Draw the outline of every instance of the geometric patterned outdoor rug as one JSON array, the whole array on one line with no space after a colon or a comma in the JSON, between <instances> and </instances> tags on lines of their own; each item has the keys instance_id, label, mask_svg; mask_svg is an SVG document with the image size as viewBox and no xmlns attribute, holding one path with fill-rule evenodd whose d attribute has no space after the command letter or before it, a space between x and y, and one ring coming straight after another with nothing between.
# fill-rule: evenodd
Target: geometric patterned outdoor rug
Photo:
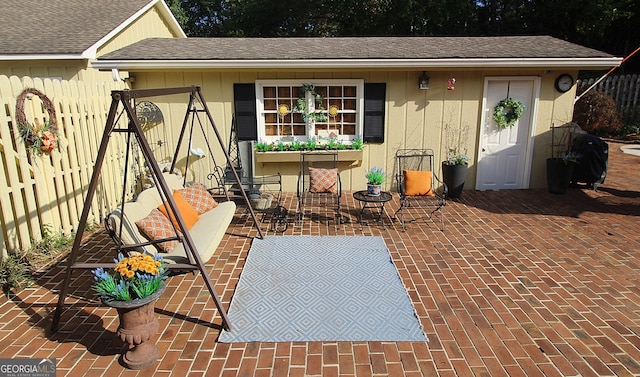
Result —
<instances>
[{"instance_id":1,"label":"geometric patterned outdoor rug","mask_svg":"<svg viewBox=\"0 0 640 377\"><path fill-rule=\"evenodd\" d=\"M234 329L230 332L223 329L218 340L226 343L255 341L266 342L322 341L427 341L426 337L404 286L383 239L379 237L355 236L268 236L263 239L254 239L229 308L228 317Z\"/></svg>"}]
</instances>

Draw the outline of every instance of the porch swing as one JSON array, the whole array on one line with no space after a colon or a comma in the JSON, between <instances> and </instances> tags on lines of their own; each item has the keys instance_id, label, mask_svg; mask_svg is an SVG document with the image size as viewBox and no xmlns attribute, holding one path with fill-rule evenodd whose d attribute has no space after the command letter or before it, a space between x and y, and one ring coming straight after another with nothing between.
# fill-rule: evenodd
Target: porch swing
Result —
<instances>
[{"instance_id":1,"label":"porch swing","mask_svg":"<svg viewBox=\"0 0 640 377\"><path fill-rule=\"evenodd\" d=\"M116 241L116 251L124 253L132 251L147 251L164 242L175 241L180 243L186 262L172 261L166 265L169 269L199 271L222 318L224 327L230 331L231 326L225 310L204 267L204 263L197 246L173 196L172 188L176 190L176 185L186 186L187 180L186 173L181 179L170 173L175 171L182 144L188 132L188 144L185 169L189 167L189 160L193 151L192 145L194 129L196 125L202 132L206 147L213 164L212 171L206 177L214 186L207 191L219 199L223 198L233 205L231 210L235 213L235 207L226 188L224 180L225 169L216 164L212 149L199 115L204 114L216 136L220 148L225 156L227 166L231 165L232 161L201 92L200 86L186 87L111 91L112 101L88 190L71 252L68 257L65 273L51 327L52 332L57 331L70 283L73 269L113 268L114 263L79 263L75 261L84 246L80 244L99 181L102 166L112 134L124 133L127 141L121 203L116 211L121 214L119 223L109 231ZM134 141L136 143L148 166L155 188L145 190L139 195L137 201L143 194L152 195L147 191L152 190L154 197L175 215L174 231L179 231L172 236L141 242L137 239L127 242L123 235L126 216L125 210L128 170ZM155 158L143 131L135 110L135 101L141 98L174 95L189 94L189 101L182 126L168 173L164 173ZM257 218L249 203L249 199L242 189L240 195L246 204L258 233L259 239L264 237ZM230 170L231 177L240 186L241 180L234 168ZM117 127L126 121L127 127ZM231 220L224 225L225 231Z\"/></svg>"}]
</instances>

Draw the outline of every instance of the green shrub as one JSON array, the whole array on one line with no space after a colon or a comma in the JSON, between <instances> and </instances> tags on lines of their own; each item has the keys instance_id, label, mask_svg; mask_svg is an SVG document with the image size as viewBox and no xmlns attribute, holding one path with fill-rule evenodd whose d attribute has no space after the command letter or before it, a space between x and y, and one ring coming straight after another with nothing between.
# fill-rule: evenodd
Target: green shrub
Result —
<instances>
[{"instance_id":1,"label":"green shrub","mask_svg":"<svg viewBox=\"0 0 640 377\"><path fill-rule=\"evenodd\" d=\"M361 138L357 138L353 140L351 145L353 150L361 150L364 148L363 141Z\"/></svg>"},{"instance_id":2,"label":"green shrub","mask_svg":"<svg viewBox=\"0 0 640 377\"><path fill-rule=\"evenodd\" d=\"M623 122L621 117L616 108L615 102L611 96L604 92L592 90L586 94L575 104L573 117L573 121L577 123L582 129L591 134L599 136L612 136L619 135L623 127Z\"/></svg>"},{"instance_id":3,"label":"green shrub","mask_svg":"<svg viewBox=\"0 0 640 377\"><path fill-rule=\"evenodd\" d=\"M26 259L26 255L22 257L22 258L13 254L10 254L5 258L0 259L0 286L3 292L4 292L8 295L12 288L17 288L17 289L30 286L33 282L31 277L29 264Z\"/></svg>"},{"instance_id":4,"label":"green shrub","mask_svg":"<svg viewBox=\"0 0 640 377\"><path fill-rule=\"evenodd\" d=\"M622 138L626 138L632 135L636 136L640 134L640 126L633 124L625 124L621 129L619 134Z\"/></svg>"},{"instance_id":5,"label":"green shrub","mask_svg":"<svg viewBox=\"0 0 640 377\"><path fill-rule=\"evenodd\" d=\"M67 235L54 233L50 225L44 225L42 231L43 237L40 241L33 243L31 247L25 251L9 253L8 257L0 260L0 287L7 295L12 288L19 289L33 284L33 276L60 259L67 255L72 248L75 235L74 233ZM88 225L87 230L93 229L94 225Z\"/></svg>"},{"instance_id":6,"label":"green shrub","mask_svg":"<svg viewBox=\"0 0 640 377\"><path fill-rule=\"evenodd\" d=\"M266 152L272 150L272 145L263 141L261 141L255 144L255 148L257 151Z\"/></svg>"}]
</instances>

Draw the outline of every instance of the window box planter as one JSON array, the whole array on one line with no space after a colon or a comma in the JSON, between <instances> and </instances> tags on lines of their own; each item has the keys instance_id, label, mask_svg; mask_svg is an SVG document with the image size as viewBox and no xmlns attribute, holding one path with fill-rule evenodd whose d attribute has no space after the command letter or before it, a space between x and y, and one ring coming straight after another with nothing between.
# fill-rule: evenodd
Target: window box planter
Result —
<instances>
[{"instance_id":1,"label":"window box planter","mask_svg":"<svg viewBox=\"0 0 640 377\"><path fill-rule=\"evenodd\" d=\"M260 164L260 166L264 166L265 163L285 163L289 162L300 163L300 155L301 151L273 151L263 152L254 150L254 160L256 164ZM362 161L363 155L363 150L350 150L338 150L338 160L341 162L345 162L358 163ZM325 150L329 153L334 151Z\"/></svg>"}]
</instances>

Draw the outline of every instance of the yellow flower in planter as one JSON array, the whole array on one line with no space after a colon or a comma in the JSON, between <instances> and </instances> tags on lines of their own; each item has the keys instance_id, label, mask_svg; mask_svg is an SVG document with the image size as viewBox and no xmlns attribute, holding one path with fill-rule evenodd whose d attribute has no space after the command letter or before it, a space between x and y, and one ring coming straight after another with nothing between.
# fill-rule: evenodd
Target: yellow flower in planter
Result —
<instances>
[{"instance_id":1,"label":"yellow flower in planter","mask_svg":"<svg viewBox=\"0 0 640 377\"><path fill-rule=\"evenodd\" d=\"M127 301L144 298L149 296L156 292L162 286L163 282L167 275L167 269L160 255L152 256L148 254L136 254L126 257L120 253L115 261L116 265L113 269L113 275L102 268L98 268L92 271L96 282L93 287L98 294L104 299L119 301Z\"/></svg>"}]
</instances>

